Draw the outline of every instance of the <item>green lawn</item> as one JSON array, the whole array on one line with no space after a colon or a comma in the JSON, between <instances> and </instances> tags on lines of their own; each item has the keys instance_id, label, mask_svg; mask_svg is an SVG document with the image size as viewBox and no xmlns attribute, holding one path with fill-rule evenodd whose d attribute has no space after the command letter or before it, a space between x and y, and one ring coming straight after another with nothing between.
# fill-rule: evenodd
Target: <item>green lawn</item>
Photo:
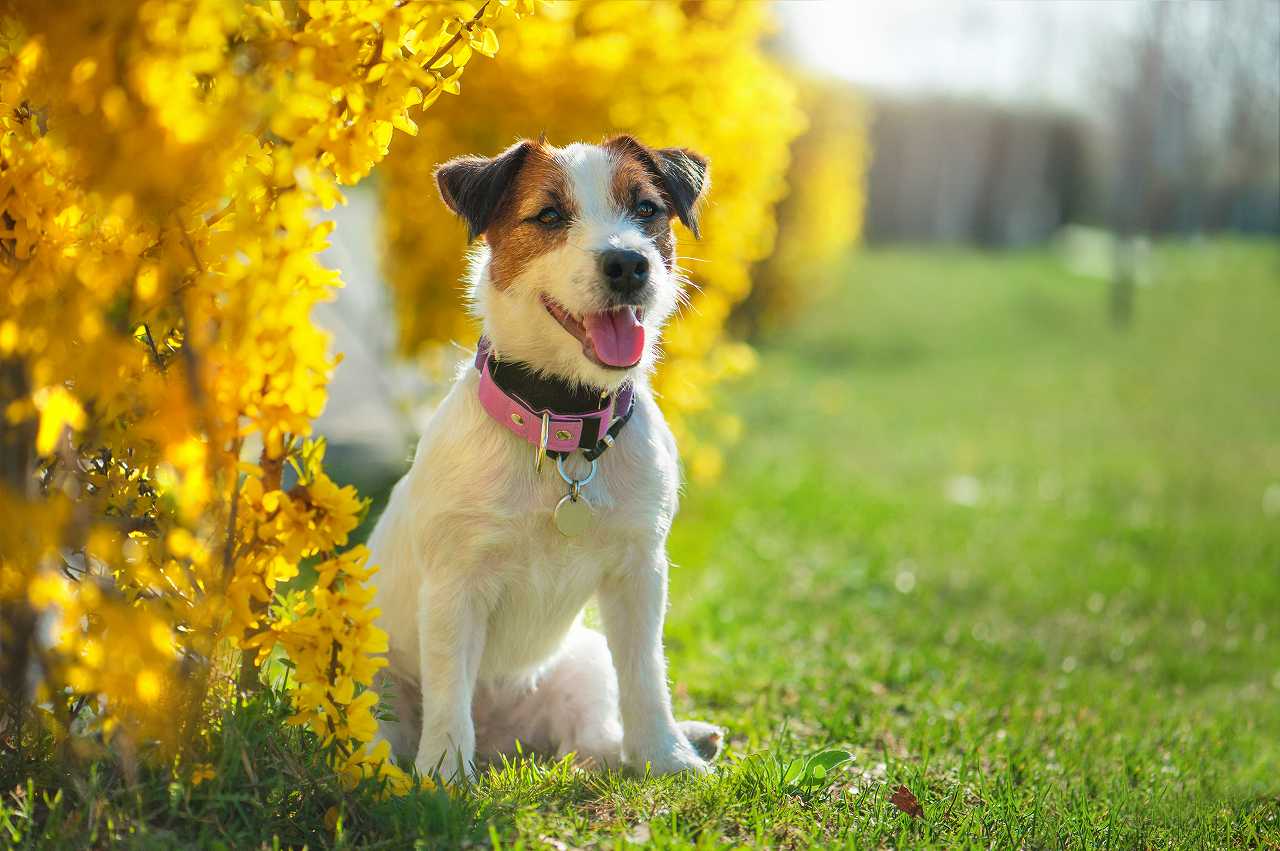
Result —
<instances>
[{"instance_id":1,"label":"green lawn","mask_svg":"<svg viewBox=\"0 0 1280 851\"><path fill-rule=\"evenodd\" d=\"M216 757L220 776L193 790L156 779L127 792L105 775L64 789L61 803L25 807L45 820L48 845L127 839L145 847L198 842L379 846L487 844L558 848L648 842L661 846L759 846L1117 848L1280 848L1280 246L1209 242L1158 250L1154 286L1139 291L1135 327L1119 333L1107 324L1105 284L1072 276L1048 253L992 255L958 251L866 251L837 272L847 283L762 346L761 369L729 394L746 427L716 488L690 490L675 529L668 644L679 712L725 724L731 731L730 750L714 778L642 781L523 763L495 773L474 789L378 803L345 797L311 765L299 734L277 735L266 700L230 718ZM828 777L786 780L787 762L836 748L854 757ZM888 801L900 784L917 796L924 814L909 816ZM322 815L337 802L343 814L338 834L323 827ZM11 798L7 816L21 833L30 827Z\"/></svg>"}]
</instances>

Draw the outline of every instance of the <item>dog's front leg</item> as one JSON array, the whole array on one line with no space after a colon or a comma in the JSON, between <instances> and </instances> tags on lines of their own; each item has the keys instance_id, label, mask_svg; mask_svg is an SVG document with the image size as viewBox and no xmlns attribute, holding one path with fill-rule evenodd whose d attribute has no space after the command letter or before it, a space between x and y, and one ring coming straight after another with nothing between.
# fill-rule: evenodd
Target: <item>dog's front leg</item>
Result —
<instances>
[{"instance_id":1,"label":"dog's front leg","mask_svg":"<svg viewBox=\"0 0 1280 851\"><path fill-rule=\"evenodd\" d=\"M444 781L474 779L475 734L472 716L472 702L485 639L486 623L484 611L461 589L424 585L419 594L418 620L423 712L423 725L415 764L420 774L426 776L437 770Z\"/></svg>"},{"instance_id":2,"label":"dog's front leg","mask_svg":"<svg viewBox=\"0 0 1280 851\"><path fill-rule=\"evenodd\" d=\"M667 563L664 544L602 585L599 595L600 610L606 636L617 674L624 739L624 760L636 770L643 771L647 765L657 775L688 771L701 774L710 770L708 764L698 756L675 722L672 712L662 639L667 590Z\"/></svg>"}]
</instances>

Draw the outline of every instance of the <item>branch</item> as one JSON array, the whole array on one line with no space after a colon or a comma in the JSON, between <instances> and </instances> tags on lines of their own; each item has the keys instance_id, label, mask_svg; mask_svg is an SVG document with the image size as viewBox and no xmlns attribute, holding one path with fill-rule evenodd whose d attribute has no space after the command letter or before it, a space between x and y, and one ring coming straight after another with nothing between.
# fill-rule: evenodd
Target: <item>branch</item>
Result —
<instances>
[{"instance_id":1,"label":"branch","mask_svg":"<svg viewBox=\"0 0 1280 851\"><path fill-rule=\"evenodd\" d=\"M474 26L481 21L490 0L486 0L479 8L473 17L460 28L458 32L431 57L421 67L429 69L458 43L464 34L470 35Z\"/></svg>"}]
</instances>

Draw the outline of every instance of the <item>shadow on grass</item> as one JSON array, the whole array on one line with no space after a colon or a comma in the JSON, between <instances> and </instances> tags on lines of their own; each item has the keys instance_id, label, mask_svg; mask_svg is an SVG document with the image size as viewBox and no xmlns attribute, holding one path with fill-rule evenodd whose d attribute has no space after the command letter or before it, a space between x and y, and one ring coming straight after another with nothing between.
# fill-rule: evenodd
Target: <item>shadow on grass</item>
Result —
<instances>
[{"instance_id":1,"label":"shadow on grass","mask_svg":"<svg viewBox=\"0 0 1280 851\"><path fill-rule=\"evenodd\" d=\"M7 847L60 849L76 847L176 848L304 847L400 847L418 842L420 847L454 848L471 843L487 843L493 829L506 834L513 829L510 811L459 791L425 790L399 797L382 795L369 781L349 791L325 764L324 749L316 736L288 722L291 711L279 694L264 692L230 707L205 739L210 749L183 763L121 758L119 743L110 754L101 743L78 743L74 758L53 760L57 744L43 733L29 737L19 753L8 740L0 765L0 788L7 791L0 805L0 840Z\"/></svg>"}]
</instances>

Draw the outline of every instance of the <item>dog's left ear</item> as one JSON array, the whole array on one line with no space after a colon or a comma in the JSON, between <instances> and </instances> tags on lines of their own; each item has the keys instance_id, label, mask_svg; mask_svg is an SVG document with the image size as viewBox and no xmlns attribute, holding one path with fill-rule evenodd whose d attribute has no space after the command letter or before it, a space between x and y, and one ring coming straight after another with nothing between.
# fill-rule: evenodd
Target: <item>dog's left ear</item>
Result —
<instances>
[{"instance_id":1,"label":"dog's left ear","mask_svg":"<svg viewBox=\"0 0 1280 851\"><path fill-rule=\"evenodd\" d=\"M631 136L625 134L612 137L603 146L638 160L657 181L670 203L672 210L696 237L700 237L697 216L698 207L710 184L707 159L694 151L682 148L651 149Z\"/></svg>"},{"instance_id":2,"label":"dog's left ear","mask_svg":"<svg viewBox=\"0 0 1280 851\"><path fill-rule=\"evenodd\" d=\"M710 185L708 159L691 150L682 148L661 148L654 151L657 170L671 199L679 219L689 228L696 238L700 238L697 214L699 205Z\"/></svg>"},{"instance_id":3,"label":"dog's left ear","mask_svg":"<svg viewBox=\"0 0 1280 851\"><path fill-rule=\"evenodd\" d=\"M514 144L497 157L489 158L466 156L456 158L437 166L435 176L442 200L454 212L467 222L470 240L485 232L534 144L527 140Z\"/></svg>"}]
</instances>

